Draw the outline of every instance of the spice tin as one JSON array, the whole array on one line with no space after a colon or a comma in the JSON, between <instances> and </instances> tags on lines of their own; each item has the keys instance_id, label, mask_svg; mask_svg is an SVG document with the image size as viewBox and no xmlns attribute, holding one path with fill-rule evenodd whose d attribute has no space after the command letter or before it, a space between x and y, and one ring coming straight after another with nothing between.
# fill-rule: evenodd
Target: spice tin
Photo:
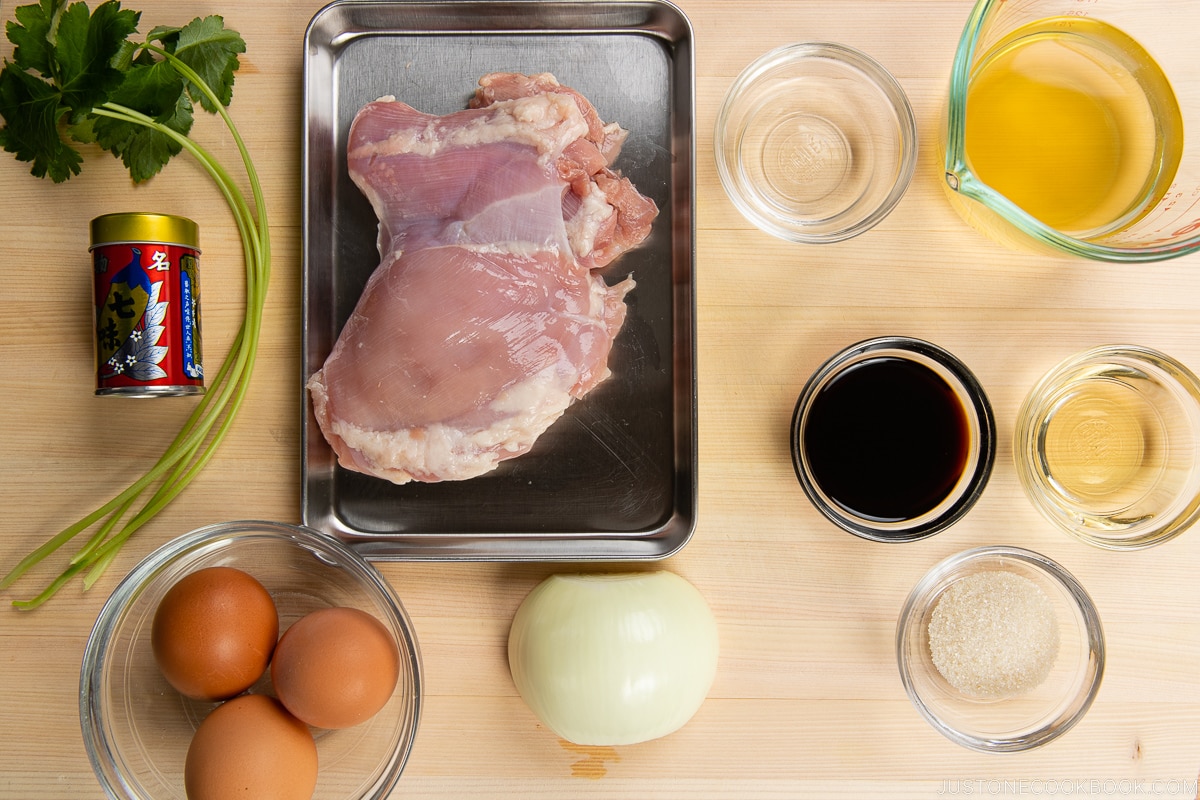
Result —
<instances>
[{"instance_id":1,"label":"spice tin","mask_svg":"<svg viewBox=\"0 0 1200 800\"><path fill-rule=\"evenodd\" d=\"M198 271L200 251L198 225L187 218L153 213L118 213L97 217L91 221L91 251L93 259L97 381L96 394L141 397L192 395L204 393L201 351Z\"/></svg>"}]
</instances>

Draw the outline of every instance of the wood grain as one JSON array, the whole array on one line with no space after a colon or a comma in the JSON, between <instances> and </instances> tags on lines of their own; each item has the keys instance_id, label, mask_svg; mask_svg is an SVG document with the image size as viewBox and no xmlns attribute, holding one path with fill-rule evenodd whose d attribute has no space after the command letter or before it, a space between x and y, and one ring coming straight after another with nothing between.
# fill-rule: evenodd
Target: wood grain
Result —
<instances>
[{"instance_id":1,"label":"wood grain","mask_svg":"<svg viewBox=\"0 0 1200 800\"><path fill-rule=\"evenodd\" d=\"M1074 796L1102 796L1104 781L1161 781L1159 797L1195 797L1200 763L1200 536L1194 532L1146 553L1114 554L1088 548L1050 529L1023 497L1011 463L1013 418L1025 392L1043 371L1077 349L1115 340L1154 346L1200 368L1200 256L1136 268L1033 256L1002 249L968 227L945 202L935 148L947 75L969 0L678 0L696 35L700 518L692 543L663 565L695 582L719 617L723 653L711 696L688 727L659 741L616 749L576 749L544 730L519 698L507 671L505 645L509 621L526 591L562 564L382 564L415 622L428 679L422 728L396 795L411 798L934 798L959 794L1017 796L1077 782ZM191 407L188 400L133 402L93 397L88 220L101 213L147 208L198 219L204 246L205 346L210 361L222 357L240 319L242 263L233 223L204 174L181 158L147 186L132 188L113 159L89 151L84 174L62 186L34 180L11 157L0 158L0 400L10 420L0 431L0 562L5 569L54 532L111 497L159 454ZM35 613L0 612L0 798L100 798L82 743L78 715L78 669L85 641L101 604L122 575L157 545L203 524L240 518L299 519L300 364L299 156L301 51L305 26L321 3L277 0L221 5L201 0L145 0L142 29L218 12L249 41L232 108L262 173L276 250L263 341L250 401L216 458L191 488L134 539L90 593L74 585ZM1085 720L1064 738L1039 751L997 758L961 750L930 729L906 700L894 663L894 620L911 586L937 560L968 547L994 543L1028 546L1064 563L1093 594L1105 624L1111 656L1099 698ZM954 528L927 541L892 548L858 540L826 524L800 493L787 452L787 423L802 382L828 355L860 338L884 334L920 335L954 351L976 372L994 402L1001 444L993 478L977 507ZM836 40L868 51L896 74L913 102L923 143L918 172L901 205L877 228L850 242L817 248L787 244L754 230L729 203L716 178L711 133L721 99L738 71L769 47L800 40ZM47 567L0 598L24 597L53 574ZM205 119L194 136L215 143L218 129ZM1177 11L1200 23L1200 10L1176 2Z\"/></svg>"}]
</instances>

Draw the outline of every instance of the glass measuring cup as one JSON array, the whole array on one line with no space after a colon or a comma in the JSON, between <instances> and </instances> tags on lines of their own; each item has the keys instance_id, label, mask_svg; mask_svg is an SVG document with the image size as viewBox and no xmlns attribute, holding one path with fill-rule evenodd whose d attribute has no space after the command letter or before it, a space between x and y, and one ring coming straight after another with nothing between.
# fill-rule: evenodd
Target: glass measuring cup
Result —
<instances>
[{"instance_id":1,"label":"glass measuring cup","mask_svg":"<svg viewBox=\"0 0 1200 800\"><path fill-rule=\"evenodd\" d=\"M954 208L972 225L1008 246L1117 262L1157 261L1200 251L1200 59L1196 59L1194 29L1200 18L1200 6L1155 0L978 0L965 26L953 63L944 142L946 189Z\"/></svg>"}]
</instances>

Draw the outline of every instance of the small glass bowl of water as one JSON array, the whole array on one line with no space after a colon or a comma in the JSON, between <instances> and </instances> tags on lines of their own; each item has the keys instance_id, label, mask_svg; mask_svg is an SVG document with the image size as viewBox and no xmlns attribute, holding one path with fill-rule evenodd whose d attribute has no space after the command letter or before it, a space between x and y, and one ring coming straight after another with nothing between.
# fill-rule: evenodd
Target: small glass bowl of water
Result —
<instances>
[{"instance_id":1,"label":"small glass bowl of water","mask_svg":"<svg viewBox=\"0 0 1200 800\"><path fill-rule=\"evenodd\" d=\"M1093 348L1068 358L1048 372L1029 393L1018 415L1013 446L1018 476L1033 505L1057 527L1091 545L1118 550L1144 548L1175 538L1200 517L1200 380L1191 370L1170 356L1143 346L1118 345Z\"/></svg>"},{"instance_id":2,"label":"small glass bowl of water","mask_svg":"<svg viewBox=\"0 0 1200 800\"><path fill-rule=\"evenodd\" d=\"M744 69L729 90L717 120L714 144L719 177L737 210L760 229L789 241L807 243L837 242L858 235L880 222L899 203L911 179L917 159L917 129L912 109L901 86L883 66L866 54L838 43L796 43L770 51Z\"/></svg>"}]
</instances>

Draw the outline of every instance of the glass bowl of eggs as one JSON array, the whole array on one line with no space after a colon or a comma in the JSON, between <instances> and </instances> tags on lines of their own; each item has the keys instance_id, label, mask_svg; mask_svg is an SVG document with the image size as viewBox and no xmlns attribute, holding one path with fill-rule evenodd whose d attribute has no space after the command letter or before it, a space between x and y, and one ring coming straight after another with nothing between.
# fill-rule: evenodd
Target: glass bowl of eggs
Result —
<instances>
[{"instance_id":1,"label":"glass bowl of eggs","mask_svg":"<svg viewBox=\"0 0 1200 800\"><path fill-rule=\"evenodd\" d=\"M272 522L238 521L204 527L165 544L142 561L119 584L101 610L85 648L80 679L80 718L85 745L98 780L111 798L227 798L236 786L254 796L355 800L387 797L396 785L412 747L420 718L422 685L419 649L408 617L396 593L371 564L337 540L308 528Z\"/></svg>"},{"instance_id":2,"label":"glass bowl of eggs","mask_svg":"<svg viewBox=\"0 0 1200 800\"><path fill-rule=\"evenodd\" d=\"M1082 719L1097 695L1105 665L1105 644L1099 616L1086 590L1068 571L1048 557L1019 547L993 546L967 550L938 563L915 585L901 611L896 630L896 651L902 683L913 705L938 732L964 747L983 752L1019 752L1039 747L1063 735Z\"/></svg>"}]
</instances>

